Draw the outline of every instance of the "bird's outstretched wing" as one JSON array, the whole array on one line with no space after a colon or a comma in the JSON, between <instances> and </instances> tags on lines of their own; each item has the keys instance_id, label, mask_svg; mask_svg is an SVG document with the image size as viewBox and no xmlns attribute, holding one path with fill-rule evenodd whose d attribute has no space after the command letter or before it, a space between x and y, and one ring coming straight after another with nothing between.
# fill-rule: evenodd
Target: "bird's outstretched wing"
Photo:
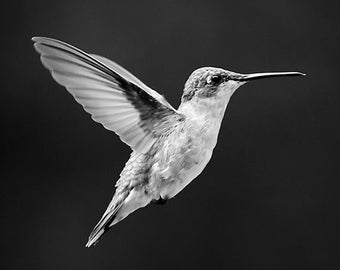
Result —
<instances>
[{"instance_id":1,"label":"bird's outstretched wing","mask_svg":"<svg viewBox=\"0 0 340 270\"><path fill-rule=\"evenodd\" d=\"M141 153L146 153L154 143L158 137L170 131L177 122L184 120L184 116L176 111L161 95L147 86L126 70L117 64L103 57L86 53L79 49L61 41L49 38L41 37L33 37L35 50L41 55L41 60L43 64L51 73L53 78L70 92L78 103L82 105L85 111L91 114L93 120L100 123L107 129L113 131L120 136L121 140L128 144L134 150Z\"/></svg>"}]
</instances>

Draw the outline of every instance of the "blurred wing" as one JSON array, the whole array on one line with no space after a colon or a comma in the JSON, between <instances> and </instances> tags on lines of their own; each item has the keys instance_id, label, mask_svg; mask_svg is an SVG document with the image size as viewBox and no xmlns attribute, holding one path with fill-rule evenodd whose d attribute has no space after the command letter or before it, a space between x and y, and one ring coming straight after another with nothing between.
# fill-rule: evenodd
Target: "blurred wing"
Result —
<instances>
[{"instance_id":1,"label":"blurred wing","mask_svg":"<svg viewBox=\"0 0 340 270\"><path fill-rule=\"evenodd\" d=\"M148 87L134 76L119 65L103 57L94 55L90 55L66 43L53 39L41 37L33 37L34 47L41 56L41 60L43 64L51 73L53 78L60 84L65 87L92 117L96 122L100 123L107 129L113 131L120 136L121 140L128 144L134 150L141 153L146 153L157 139L158 137L168 133L178 122L184 120L184 116L178 113L160 94Z\"/></svg>"}]
</instances>

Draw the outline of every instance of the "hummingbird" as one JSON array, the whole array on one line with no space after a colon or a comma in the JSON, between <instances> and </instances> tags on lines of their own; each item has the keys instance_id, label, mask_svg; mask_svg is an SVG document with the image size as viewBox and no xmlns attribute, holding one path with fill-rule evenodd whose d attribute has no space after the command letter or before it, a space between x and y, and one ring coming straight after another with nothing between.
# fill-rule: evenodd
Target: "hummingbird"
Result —
<instances>
[{"instance_id":1,"label":"hummingbird","mask_svg":"<svg viewBox=\"0 0 340 270\"><path fill-rule=\"evenodd\" d=\"M73 46L59 40L43 37L33 37L34 47L40 55L41 62L50 72L55 81L66 88L76 101L83 106L84 110L90 114L93 120L101 124L107 129L116 133L132 150L130 157L116 182L114 195L102 217L94 228L89 237L86 248L96 244L105 232L137 209L144 207L151 203L163 204L177 194L202 172L211 158L217 142L219 132L228 102L235 91L242 85L250 81L265 78L283 76L295 76L306 75L300 72L274 72L243 74L230 71L221 68L205 67L195 70L189 77L185 84L180 104L177 110L170 105L163 96L146 85L128 71L116 63L102 56L87 53Z\"/></svg>"}]
</instances>

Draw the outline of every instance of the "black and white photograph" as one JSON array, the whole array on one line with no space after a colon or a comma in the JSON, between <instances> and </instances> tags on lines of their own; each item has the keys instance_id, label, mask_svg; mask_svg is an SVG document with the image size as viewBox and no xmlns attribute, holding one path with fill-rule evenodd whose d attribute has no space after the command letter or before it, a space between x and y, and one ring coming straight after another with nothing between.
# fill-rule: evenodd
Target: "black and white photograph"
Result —
<instances>
[{"instance_id":1,"label":"black and white photograph","mask_svg":"<svg viewBox=\"0 0 340 270\"><path fill-rule=\"evenodd\" d=\"M178 1L124 1L112 0L20 1L3 3L1 46L2 55L1 130L2 168L0 172L1 232L0 269L9 270L32 269L36 270L183 269L293 270L312 269L340 269L340 89L338 85L340 70L340 4L337 0L324 2L283 0L240 1L204 0Z\"/></svg>"}]
</instances>

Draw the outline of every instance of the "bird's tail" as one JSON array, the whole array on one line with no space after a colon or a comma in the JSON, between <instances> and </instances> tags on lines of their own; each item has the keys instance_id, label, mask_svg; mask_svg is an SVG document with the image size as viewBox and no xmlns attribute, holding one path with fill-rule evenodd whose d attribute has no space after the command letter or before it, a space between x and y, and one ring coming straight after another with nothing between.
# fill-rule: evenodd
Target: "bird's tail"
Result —
<instances>
[{"instance_id":1,"label":"bird's tail","mask_svg":"<svg viewBox=\"0 0 340 270\"><path fill-rule=\"evenodd\" d=\"M144 192L139 190L131 189L133 190L116 191L114 196L107 209L100 220L94 228L89 237L86 247L90 247L96 244L104 233L108 231L110 227L111 227L139 208L146 206L151 200L147 197L146 197Z\"/></svg>"},{"instance_id":2,"label":"bird's tail","mask_svg":"<svg viewBox=\"0 0 340 270\"><path fill-rule=\"evenodd\" d=\"M114 224L112 224L115 219L117 215L117 213L122 206L126 197L128 196L128 192L126 190L126 192L119 194L121 196L118 196L117 192L116 192L111 201L105 212L100 220L94 228L91 233L87 242L86 247L89 247L96 244L99 240L99 238ZM115 222L116 223L119 221Z\"/></svg>"}]
</instances>

